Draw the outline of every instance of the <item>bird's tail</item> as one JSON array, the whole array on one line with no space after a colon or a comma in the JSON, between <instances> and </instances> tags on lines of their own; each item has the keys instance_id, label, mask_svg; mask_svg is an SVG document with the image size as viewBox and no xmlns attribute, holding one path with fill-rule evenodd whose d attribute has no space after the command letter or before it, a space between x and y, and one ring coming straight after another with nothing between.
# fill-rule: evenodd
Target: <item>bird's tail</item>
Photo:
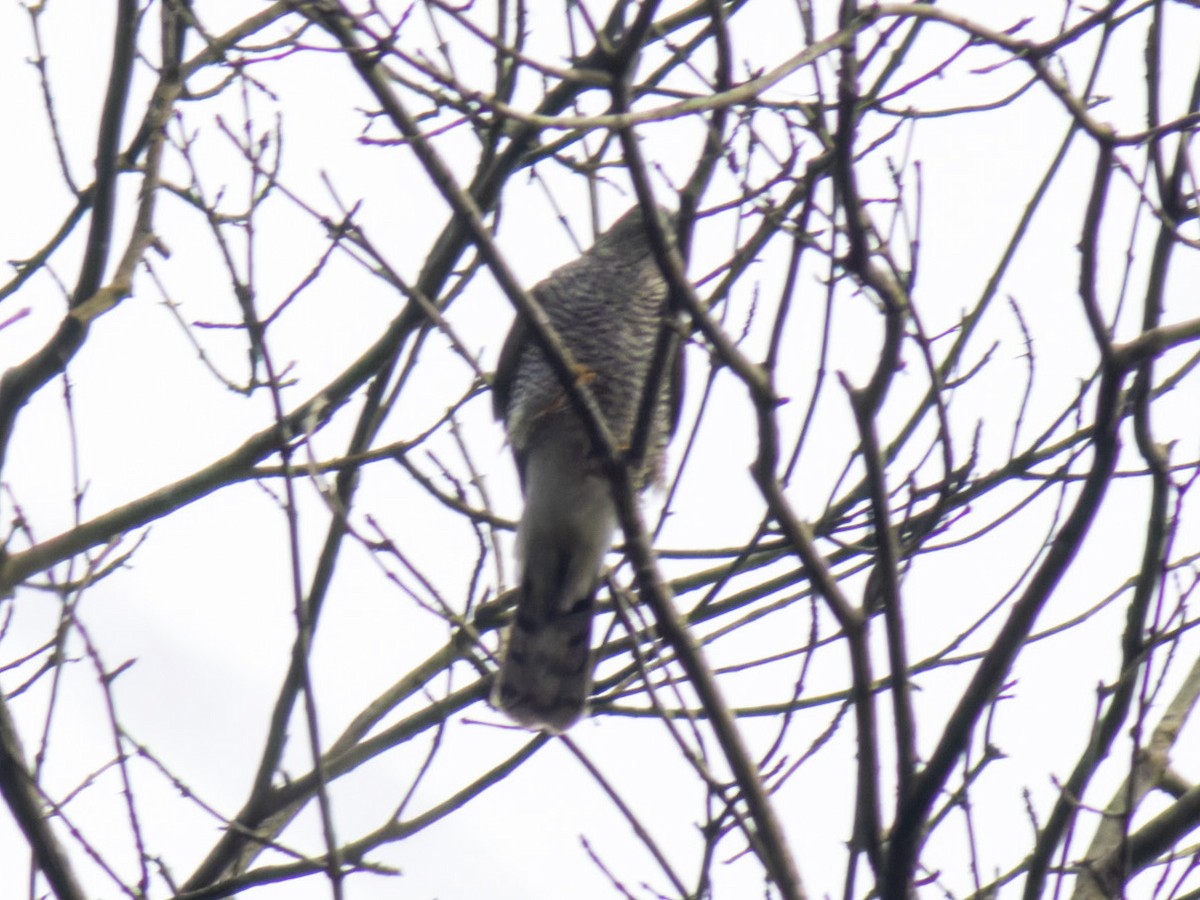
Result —
<instances>
[{"instance_id":1,"label":"bird's tail","mask_svg":"<svg viewBox=\"0 0 1200 900\"><path fill-rule=\"evenodd\" d=\"M591 635L595 596L602 567L616 527L616 513L608 481L589 458L587 441L576 424L551 423L522 458L527 503L518 530L518 552L521 568L521 580L515 618L507 639L492 696L493 703L520 724L557 733L567 729L584 714L592 678Z\"/></svg>"},{"instance_id":2,"label":"bird's tail","mask_svg":"<svg viewBox=\"0 0 1200 900\"><path fill-rule=\"evenodd\" d=\"M592 680L591 624L593 616L594 594L582 598L569 610L548 615L543 605L529 600L527 586L523 585L514 621L508 632L493 692L493 703L521 725L557 733L565 731L584 714Z\"/></svg>"}]
</instances>

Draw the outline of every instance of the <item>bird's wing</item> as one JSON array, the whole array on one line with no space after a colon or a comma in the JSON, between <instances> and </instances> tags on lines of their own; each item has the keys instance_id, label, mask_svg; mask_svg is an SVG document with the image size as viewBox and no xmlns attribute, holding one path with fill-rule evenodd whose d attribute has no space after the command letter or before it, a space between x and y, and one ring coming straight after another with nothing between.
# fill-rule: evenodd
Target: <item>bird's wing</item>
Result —
<instances>
[{"instance_id":1,"label":"bird's wing","mask_svg":"<svg viewBox=\"0 0 1200 900\"><path fill-rule=\"evenodd\" d=\"M667 437L674 436L681 417L684 393L685 373L685 340L682 339L676 343L674 358L671 362L671 367L667 386L669 417L667 424Z\"/></svg>"},{"instance_id":2,"label":"bird's wing","mask_svg":"<svg viewBox=\"0 0 1200 900\"><path fill-rule=\"evenodd\" d=\"M512 389L518 365L527 342L528 334L528 327L523 316L518 313L502 347L492 381L492 400L494 417L499 420L507 418Z\"/></svg>"}]
</instances>

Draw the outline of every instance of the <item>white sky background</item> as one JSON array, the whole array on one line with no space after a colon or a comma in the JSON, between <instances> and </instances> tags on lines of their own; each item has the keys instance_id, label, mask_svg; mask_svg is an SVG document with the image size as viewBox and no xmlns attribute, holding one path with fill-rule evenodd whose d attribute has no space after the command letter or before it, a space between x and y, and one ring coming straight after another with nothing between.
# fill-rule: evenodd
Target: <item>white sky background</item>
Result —
<instances>
[{"instance_id":1,"label":"white sky background","mask_svg":"<svg viewBox=\"0 0 1200 900\"><path fill-rule=\"evenodd\" d=\"M153 525L131 568L86 592L81 614L108 668L137 659L115 684L121 722L207 802L231 817L245 796L293 636L285 521L265 491L249 484L224 489ZM214 383L144 272L120 309L102 319L70 370L87 519L206 465L272 420L266 392L247 402ZM511 777L435 827L372 855L405 871L401 880L351 877L350 898L610 898L615 892L580 847L580 834L627 885L668 886L620 816L565 748L552 744ZM931 334L950 328L979 294L1068 124L1060 106L1038 86L1009 107L981 116L921 120L912 137L910 158L923 162L921 275L915 301ZM361 221L410 283L449 213L404 150L358 144L366 98L348 66L314 54L255 70L278 95L284 123L284 182L310 203L333 210L318 173L326 170L347 205L363 200ZM1112 681L1124 606L1118 602L1068 638L1024 653L995 733L1009 759L993 765L977 789L998 816L983 842L985 878L1016 864L1029 845L1023 788L1044 816L1083 745L1099 680ZM347 547L326 606L312 660L325 741L332 740L355 713L446 639L447 627L391 586L361 547ZM1038 347L1038 377L1023 439L1042 429L1096 363L1077 294L1079 225L1095 163L1092 142L1080 140L1032 227L1000 296L1016 299ZM39 99L26 14L9 0L0 6L0 117L9 127L0 179L0 247L6 260L28 256L45 242L69 208ZM747 541L762 506L747 471L756 447L743 388L724 376L659 548L724 547ZM610 716L578 725L571 735L624 794L686 880L695 872L700 791L659 723ZM913 660L939 649L1003 592L1043 539L1050 496L985 541L917 563L904 586ZM289 402L298 403L358 355L399 311L400 298L339 254L271 337L276 361L297 361ZM812 897L840 890L852 810L854 733L848 718L831 744L779 794L779 810ZM56 105L75 179L87 184L112 40L107 5L54 2L42 21ZM366 470L355 524L370 514L460 605L477 552L474 538L389 465ZM71 460L61 388L51 385L22 412L3 476L40 539L72 526ZM1139 559L1147 489L1115 483L1100 523L1040 621L1045 626L1078 614L1118 587ZM999 343L990 366L955 397L952 414L965 447L977 420L983 420L981 472L1004 460L1027 369L1020 334L1006 305L994 301L986 334ZM172 258L151 260L186 320L237 321L228 281L197 217L168 195L159 200L158 231ZM87 659L66 668L44 781L59 796L113 753L106 716ZM541 186L519 176L510 181L497 242L528 286L576 254ZM500 714L479 705L448 723L437 761L413 799L413 811L433 804L522 745L525 735L498 729ZM148 845L182 880L216 839L219 828L147 767L134 766ZM258 292L265 308L297 285L325 243L317 224L279 197L259 219ZM348 838L380 825L404 794L429 744L393 749L333 789L339 835ZM802 515L818 517L856 440L841 389L828 384L791 496ZM432 334L420 391L406 392L380 442L418 435L471 384L471 371ZM118 782L109 771L71 805L72 820L128 879L137 871ZM0 306L0 321L24 306L30 315L0 331L0 367L21 361L50 335L63 313L62 292L43 274ZM469 405L463 424L497 510L515 519L520 505L511 463L485 394ZM1097 90L1114 98L1095 114L1129 130L1143 126L1142 31L1121 34ZM981 51L904 100L935 108L1004 95L1027 76L1015 67L971 74L998 57ZM776 2L734 24L736 73L794 54L800 33L789 3ZM490 371L512 311L485 276L451 307L450 322ZM824 294L816 269L803 273L788 337L790 388L801 413L813 373ZM877 360L878 319L862 296L837 313L832 364L861 385ZM0 660L15 659L52 635L60 603L51 593L19 591ZM694 163L696 125L683 120L643 129L643 152L679 183ZM244 193L244 175L212 121L216 107L185 108L213 192L226 154L230 196ZM957 667L923 676L917 701L923 753L966 678ZM1200 447L1195 379L1155 409L1186 460ZM10 820L0 815L0 898L27 895L28 858ZM585 246L590 240L584 184L547 165L538 169ZM788 694L796 674L782 667L723 681L732 703ZM1177 263L1165 322L1196 316L1196 260ZM1194 70L1200 15L1167 30L1167 55L1188 78ZM560 6L534 17L530 54L561 62ZM717 898L762 896L753 864L717 865ZM305 574L310 576L326 523L319 499L302 491ZM14 705L30 753L44 720L48 678ZM206 332L206 350L227 373L245 373L243 335ZM703 275L705 249L726 258L731 218L701 224L690 274ZM1119 338L1134 334L1152 221L1145 221ZM1008 27L1044 3L954 4L995 27ZM845 654L819 653L806 695L845 686ZM1103 300L1115 304L1128 229L1114 214ZM885 434L902 422L925 382L900 378L880 424ZM247 897L329 897L328 885L317 878L249 891ZM450 45L461 74L485 84L490 60L463 39ZM711 648L714 666L744 658L744 641L769 640L773 621ZM1199 778L1200 735L1193 723L1173 755L1185 777ZM332 457L343 449L353 409L316 437L318 452ZM731 333L740 331L752 304L747 280L723 309ZM916 59L937 59L959 36L931 25ZM946 856L948 887L967 892L960 847L933 845ZM284 837L316 853L320 840L311 810ZM288 753L292 772L308 771L306 740L297 714ZM197 2L198 13L215 31L247 10ZM469 134L438 143L460 175L468 170ZM775 297L784 254L763 254L762 296ZM70 286L84 230L57 257L54 270ZM816 738L834 712L797 720L797 748ZM75 854L96 897L119 896L108 878ZM1190 85L1166 77L1168 117L1179 113ZM1105 803L1124 770L1118 761L1088 796ZM613 189L603 199L605 225L633 201ZM806 98L806 75L774 88L775 97ZM766 321L756 321L747 345L753 358L765 344ZM143 70L129 110L133 125L150 82ZM773 735L771 723L746 722L754 746ZM1196 550L1195 531L1180 533L1173 557ZM1075 49L1079 79L1094 47L1087 40ZM831 31L833 3L818 3L822 35ZM1135 210L1126 180L1109 200ZM424 16L413 15L412 42L426 42ZM807 630L806 607L797 604L790 627ZM32 672L0 672L6 691ZM531 80L516 105L531 107L538 97ZM986 497L966 527L988 520ZM238 122L231 91L220 114ZM461 471L448 440L434 445ZM264 127L275 109L256 96ZM6 524L14 513L7 493L0 504ZM1058 11L1030 30L1056 28ZM970 362L989 349L977 338ZM665 572L692 570L667 559Z\"/></svg>"}]
</instances>

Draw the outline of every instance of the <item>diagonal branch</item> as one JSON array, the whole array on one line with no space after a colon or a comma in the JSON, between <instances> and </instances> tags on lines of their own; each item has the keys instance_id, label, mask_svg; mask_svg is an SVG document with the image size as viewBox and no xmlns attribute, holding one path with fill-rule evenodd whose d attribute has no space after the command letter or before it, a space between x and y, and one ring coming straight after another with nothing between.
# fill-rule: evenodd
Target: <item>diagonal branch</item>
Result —
<instances>
[{"instance_id":1,"label":"diagonal branch","mask_svg":"<svg viewBox=\"0 0 1200 900\"><path fill-rule=\"evenodd\" d=\"M0 794L27 840L38 866L59 900L85 900L86 895L78 883L65 852L51 828L44 811L41 795L27 766L15 725L2 692L0 692Z\"/></svg>"}]
</instances>

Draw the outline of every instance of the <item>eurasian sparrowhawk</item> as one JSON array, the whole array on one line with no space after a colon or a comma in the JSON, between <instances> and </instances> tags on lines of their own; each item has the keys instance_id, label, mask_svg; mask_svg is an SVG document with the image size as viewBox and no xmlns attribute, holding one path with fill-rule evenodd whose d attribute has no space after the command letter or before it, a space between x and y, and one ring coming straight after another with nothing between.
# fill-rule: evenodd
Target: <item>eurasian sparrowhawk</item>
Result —
<instances>
[{"instance_id":1,"label":"eurasian sparrowhawk","mask_svg":"<svg viewBox=\"0 0 1200 900\"><path fill-rule=\"evenodd\" d=\"M581 417L520 315L503 345L493 385L494 413L505 421L526 502L516 536L520 579L515 617L506 641L492 702L522 725L560 733L583 715L592 680L591 627L595 595L618 521L610 485ZM659 334L668 316L668 288L649 244L640 207L623 214L580 258L560 268L531 290L577 367L579 381L590 391L617 445L624 450L631 443ZM678 420L682 367L677 362L662 383L650 426L643 466L633 477L641 486L658 477L666 444ZM670 237L672 216L660 208L659 218Z\"/></svg>"}]
</instances>

